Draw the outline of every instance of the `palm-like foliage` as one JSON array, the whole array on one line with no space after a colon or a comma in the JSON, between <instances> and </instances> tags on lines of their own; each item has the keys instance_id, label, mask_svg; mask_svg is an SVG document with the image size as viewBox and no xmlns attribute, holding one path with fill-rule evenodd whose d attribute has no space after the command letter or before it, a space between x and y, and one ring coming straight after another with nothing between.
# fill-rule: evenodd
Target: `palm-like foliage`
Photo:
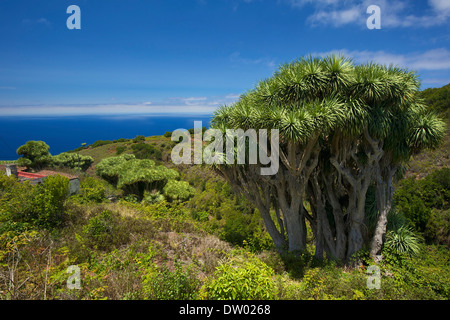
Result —
<instances>
[{"instance_id":1,"label":"palm-like foliage","mask_svg":"<svg viewBox=\"0 0 450 320\"><path fill-rule=\"evenodd\" d=\"M292 232L304 232L301 221L307 217L317 238L317 257L321 256L321 247L331 255L341 259L347 250L347 257L362 246L362 224L364 220L365 198L370 185L376 185L377 224L376 229L386 224L385 220L392 196L392 181L395 171L413 154L424 148L437 148L445 132L443 122L434 115L427 113L422 103L417 97L419 90L419 81L416 73L394 66L385 66L370 62L356 66L351 59L336 54L325 58L305 57L284 65L270 78L262 81L252 90L246 93L233 105L220 107L214 114L211 125L225 133L227 129L279 129L280 157L282 164L278 173L270 179L258 177L251 165L221 165L215 166L234 186L242 191L258 207L275 242L282 243L286 232L290 248L297 249L302 245L295 246L293 242L303 240ZM301 205L304 194L310 203L311 211L307 213ZM277 215L277 223L266 213L275 208ZM342 249L347 240L347 249Z\"/></svg>"},{"instance_id":2,"label":"palm-like foliage","mask_svg":"<svg viewBox=\"0 0 450 320\"><path fill-rule=\"evenodd\" d=\"M136 159L133 155L125 154L120 156L103 159L96 167L96 174L123 190L128 194L134 194L141 200L145 191L162 190L166 183L172 179L177 179L179 175L178 171L161 166L156 166L154 161L147 159Z\"/></svg>"},{"instance_id":3,"label":"palm-like foliage","mask_svg":"<svg viewBox=\"0 0 450 320\"><path fill-rule=\"evenodd\" d=\"M403 226L396 230L392 230L387 233L387 239L385 244L385 248L390 251L396 254L413 256L419 254L421 249L421 245L423 240L419 235L414 232L412 228L405 226Z\"/></svg>"}]
</instances>

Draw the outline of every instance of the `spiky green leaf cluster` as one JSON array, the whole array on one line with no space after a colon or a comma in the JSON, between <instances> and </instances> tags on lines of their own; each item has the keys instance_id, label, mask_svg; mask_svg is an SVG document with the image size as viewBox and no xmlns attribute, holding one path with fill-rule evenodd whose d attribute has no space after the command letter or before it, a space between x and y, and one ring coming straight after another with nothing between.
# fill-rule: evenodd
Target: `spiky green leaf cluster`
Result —
<instances>
[{"instance_id":1,"label":"spiky green leaf cluster","mask_svg":"<svg viewBox=\"0 0 450 320\"><path fill-rule=\"evenodd\" d=\"M385 148L393 154L392 158L398 161L408 159L411 154L425 148L434 148L438 146L444 134L444 122L434 115L424 112L424 105L418 97L419 83L417 74L402 68L371 63L356 65L351 59L338 55L334 55L323 58L308 57L283 65L271 78L261 81L253 90L246 93L233 105L220 107L213 115L212 127L224 131L228 128L233 129L279 129L281 141L307 142L310 138L318 134L325 138L335 134L357 140L362 134L364 128L368 127L370 133L375 139L386 140Z\"/></svg>"},{"instance_id":2,"label":"spiky green leaf cluster","mask_svg":"<svg viewBox=\"0 0 450 320\"><path fill-rule=\"evenodd\" d=\"M60 155L53 156L52 161L54 166L58 167L79 168L85 171L89 168L94 161L94 159L90 156L85 156L80 154L64 152L65 153L58 154Z\"/></svg>"},{"instance_id":3,"label":"spiky green leaf cluster","mask_svg":"<svg viewBox=\"0 0 450 320\"><path fill-rule=\"evenodd\" d=\"M179 175L178 171L166 168L165 166L160 165L156 166L154 161L147 159L136 159L134 155L125 154L120 156L103 159L96 167L96 172L99 176L122 189L127 193L136 195L141 199L145 190L151 191L154 189L161 190L167 182L172 179L177 179Z\"/></svg>"}]
</instances>

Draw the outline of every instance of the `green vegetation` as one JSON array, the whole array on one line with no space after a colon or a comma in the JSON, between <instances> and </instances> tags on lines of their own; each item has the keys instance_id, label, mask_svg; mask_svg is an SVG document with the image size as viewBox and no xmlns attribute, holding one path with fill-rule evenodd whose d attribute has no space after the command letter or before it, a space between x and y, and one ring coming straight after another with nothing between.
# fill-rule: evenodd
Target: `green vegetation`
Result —
<instances>
[{"instance_id":1,"label":"green vegetation","mask_svg":"<svg viewBox=\"0 0 450 320\"><path fill-rule=\"evenodd\" d=\"M39 170L47 167L66 168L86 171L91 166L94 161L92 157L78 154L65 152L55 156L52 156L49 151L50 147L43 141L29 141L17 149L17 154L21 157L17 160L17 164L33 170Z\"/></svg>"},{"instance_id":2,"label":"green vegetation","mask_svg":"<svg viewBox=\"0 0 450 320\"><path fill-rule=\"evenodd\" d=\"M166 197L169 201L178 200L184 201L187 200L194 195L195 189L189 185L189 183L185 181L179 181L171 179L167 183L164 187L163 189L163 193Z\"/></svg>"},{"instance_id":3,"label":"green vegetation","mask_svg":"<svg viewBox=\"0 0 450 320\"><path fill-rule=\"evenodd\" d=\"M203 298L215 300L250 300L248 299L265 300L274 299L276 293L275 288L275 282L273 278L274 271L263 262L253 255L243 252L243 255L232 255L230 261L222 264L217 267L212 279L205 283L202 289Z\"/></svg>"},{"instance_id":4,"label":"green vegetation","mask_svg":"<svg viewBox=\"0 0 450 320\"><path fill-rule=\"evenodd\" d=\"M170 169L162 165L156 166L154 161L146 159L137 159L132 155L127 154L117 157L112 157L102 160L96 167L96 174L124 191L125 195L135 195L140 202L142 200L146 191L162 190L170 180L178 178L179 174L176 170ZM193 192L180 182L174 185L174 181L170 183L168 189L164 189L164 193L168 195L171 199L187 199Z\"/></svg>"},{"instance_id":5,"label":"green vegetation","mask_svg":"<svg viewBox=\"0 0 450 320\"><path fill-rule=\"evenodd\" d=\"M52 157L49 151L50 147L46 143L42 141L29 141L24 145L23 145L17 149L17 153L19 156L23 156L18 159L18 165L28 167L34 169L40 169L50 165L52 161Z\"/></svg>"},{"instance_id":6,"label":"green vegetation","mask_svg":"<svg viewBox=\"0 0 450 320\"><path fill-rule=\"evenodd\" d=\"M316 259L316 234L310 221L306 221L305 248L302 255L297 252L277 251L258 209L244 195L234 193L230 184L211 168L197 165L175 167L167 159L172 143L169 137L155 136L136 143L125 138L95 147L86 147L79 151L79 155L92 157L94 163L80 175L81 189L78 195L67 197L67 179L60 176L51 176L42 184L20 183L0 172L0 299L109 299L113 300L148 299L331 299L359 300L380 299L450 299L449 228L449 201L450 169L439 166L422 168L413 164L395 185L393 208L387 216L386 239L380 253L383 258L379 263L381 282L380 290L367 287L368 267L374 264L370 254L370 246L364 246L346 263L326 258ZM376 227L378 213L374 185L368 189L365 210L364 230L370 235ZM161 160L150 158L138 159L131 147L143 143L150 145L161 153ZM66 285L70 275L66 269L71 265L79 266L81 276L81 290L71 290ZM427 158L433 151L428 150L415 156ZM440 154L433 162L444 162L446 156ZM76 171L79 165L73 152L72 163ZM118 147L124 147L120 155L115 154ZM310 210L309 202L304 200L305 209ZM276 212L272 209L269 213L276 220ZM333 215L331 207L326 214Z\"/></svg>"},{"instance_id":7,"label":"green vegetation","mask_svg":"<svg viewBox=\"0 0 450 320\"><path fill-rule=\"evenodd\" d=\"M440 88L430 88L423 90L420 94L421 97L425 102L428 106L430 110L435 111L435 112L444 116L449 120L450 118L450 83Z\"/></svg>"},{"instance_id":8,"label":"green vegetation","mask_svg":"<svg viewBox=\"0 0 450 320\"><path fill-rule=\"evenodd\" d=\"M446 168L435 171L421 180L417 180L413 177L408 178L400 181L396 192L394 196L397 210L402 213L416 230L424 234L425 238L430 242L444 244L449 244L450 234L450 168Z\"/></svg>"},{"instance_id":9,"label":"green vegetation","mask_svg":"<svg viewBox=\"0 0 450 320\"><path fill-rule=\"evenodd\" d=\"M281 66L272 77L259 82L254 89L242 95L236 103L217 109L212 120L212 127L223 134L223 140L226 144L229 136L227 130L262 130L275 129L279 134L279 167L270 179L260 173L268 167L261 161L255 164L228 164L215 164L214 168L235 188L239 190L261 213L266 227L277 249L302 252L307 249L307 220L315 237L315 257L320 260L325 258L348 262L354 254L366 246L370 246L370 255L375 260L379 259L387 229L387 216L393 205L395 174L412 156L426 149L439 149L445 135L445 123L419 99L419 81L416 73L393 66L385 66L372 63L356 65L349 58L333 55L322 58L306 57ZM375 205L379 215L371 217L377 221L370 235L366 232L365 227L368 193L371 187L374 191Z\"/></svg>"},{"instance_id":10,"label":"green vegetation","mask_svg":"<svg viewBox=\"0 0 450 320\"><path fill-rule=\"evenodd\" d=\"M21 230L34 227L48 229L52 229L62 225L66 220L65 203L68 196L68 179L59 175L47 177L42 184L34 186L28 183L20 183L11 178L4 175L0 175L0 195L2 200L0 203L0 210L1 214L0 219L0 228L3 232Z\"/></svg>"},{"instance_id":11,"label":"green vegetation","mask_svg":"<svg viewBox=\"0 0 450 320\"><path fill-rule=\"evenodd\" d=\"M52 158L52 166L57 167L62 167L74 169L78 169L84 171L85 171L91 166L93 162L93 158L89 156L84 156L79 154L71 153L62 153L57 155Z\"/></svg>"},{"instance_id":12,"label":"green vegetation","mask_svg":"<svg viewBox=\"0 0 450 320\"><path fill-rule=\"evenodd\" d=\"M131 146L133 153L136 157L138 159L151 159L161 160L161 155L162 157L161 151L153 146L145 143L139 143Z\"/></svg>"}]
</instances>

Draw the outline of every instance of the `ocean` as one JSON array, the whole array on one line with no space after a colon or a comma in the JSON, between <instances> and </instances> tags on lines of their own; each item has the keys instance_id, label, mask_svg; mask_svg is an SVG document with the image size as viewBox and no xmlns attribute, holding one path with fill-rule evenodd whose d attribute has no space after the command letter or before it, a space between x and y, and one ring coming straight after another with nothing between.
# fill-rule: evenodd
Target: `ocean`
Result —
<instances>
[{"instance_id":1,"label":"ocean","mask_svg":"<svg viewBox=\"0 0 450 320\"><path fill-rule=\"evenodd\" d=\"M44 117L0 117L0 160L16 160L18 157L16 153L17 148L30 140L38 140L45 141L50 147L50 153L54 155L80 147L82 143L91 144L98 140L113 140L121 138L133 138L138 135L150 136L155 135L162 135L167 131L173 131L180 128L189 129L194 127L194 121L202 121L202 126L208 126L212 116L205 115L197 116L193 115L177 116L142 116L134 115L126 116L122 115L118 116L66 116Z\"/></svg>"}]
</instances>

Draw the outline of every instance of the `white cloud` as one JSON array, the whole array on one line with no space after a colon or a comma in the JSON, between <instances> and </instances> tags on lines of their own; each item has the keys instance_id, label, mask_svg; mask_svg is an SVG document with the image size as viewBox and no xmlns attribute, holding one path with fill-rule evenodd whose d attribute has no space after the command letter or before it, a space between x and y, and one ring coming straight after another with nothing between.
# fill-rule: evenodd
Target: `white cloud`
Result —
<instances>
[{"instance_id":1,"label":"white cloud","mask_svg":"<svg viewBox=\"0 0 450 320\"><path fill-rule=\"evenodd\" d=\"M140 114L145 115L151 115L166 114L170 115L183 114L209 114L213 112L212 108L205 106L169 105L157 105L151 106L140 104L107 104L103 105L50 105L28 106L8 106L0 107L0 112L1 116L55 116L59 115L63 116L72 115L72 116L79 115L136 115Z\"/></svg>"},{"instance_id":2,"label":"white cloud","mask_svg":"<svg viewBox=\"0 0 450 320\"><path fill-rule=\"evenodd\" d=\"M242 57L240 52L234 51L229 57L230 61L236 63L251 65L250 64L256 65L260 64L270 68L274 68L276 65L275 60L270 58L265 57L257 58L246 58Z\"/></svg>"},{"instance_id":3,"label":"white cloud","mask_svg":"<svg viewBox=\"0 0 450 320\"><path fill-rule=\"evenodd\" d=\"M130 116L149 115L153 116L164 115L184 115L188 114L197 115L210 115L221 105L234 103L239 97L237 94L228 94L223 96L201 97L181 97L171 98L158 102L145 102L133 104L119 103L68 105L26 105L16 106L6 105L0 106L0 116L60 116L93 115L103 115L107 116L111 115Z\"/></svg>"},{"instance_id":4,"label":"white cloud","mask_svg":"<svg viewBox=\"0 0 450 320\"><path fill-rule=\"evenodd\" d=\"M314 11L307 19L307 23L312 26L325 25L330 25L338 27L350 24L356 24L362 27L366 27L366 21L369 16L366 12L368 6L374 4L379 6L381 10L381 26L393 28L396 27L429 27L443 25L448 22L450 15L450 0L428 0L428 9L420 16L409 13L410 9L414 7L414 3L403 0L392 1L386 0L365 0L361 1L355 0L283 0L294 8L303 8L307 6L312 7Z\"/></svg>"},{"instance_id":5,"label":"white cloud","mask_svg":"<svg viewBox=\"0 0 450 320\"><path fill-rule=\"evenodd\" d=\"M377 51L361 50L363 51L355 50L351 51L346 49L334 50L328 52L316 53L312 55L324 56L331 54L336 54L340 53L346 56L351 57L358 63L363 63L371 61L382 64L387 65L393 64L413 70L429 71L436 70L446 70L450 69L450 51L444 48L440 48L438 49L434 49L423 52L417 52L406 54L399 54L391 53L381 50Z\"/></svg>"},{"instance_id":6,"label":"white cloud","mask_svg":"<svg viewBox=\"0 0 450 320\"><path fill-rule=\"evenodd\" d=\"M429 3L430 5L435 11L443 13L441 12L443 12L447 14L450 13L450 1L446 0L429 0Z\"/></svg>"},{"instance_id":7,"label":"white cloud","mask_svg":"<svg viewBox=\"0 0 450 320\"><path fill-rule=\"evenodd\" d=\"M43 18L33 19L23 19L22 22L23 25L29 25L27 26L34 25L43 25L47 27L51 27L52 24L51 23L48 19L41 17Z\"/></svg>"},{"instance_id":8,"label":"white cloud","mask_svg":"<svg viewBox=\"0 0 450 320\"><path fill-rule=\"evenodd\" d=\"M311 24L311 25L330 24L334 26L341 26L346 24L353 23L357 22L361 20L361 11L359 6L355 6L350 8L342 10L332 10L328 11L322 10L316 12L307 18L307 22Z\"/></svg>"},{"instance_id":9,"label":"white cloud","mask_svg":"<svg viewBox=\"0 0 450 320\"><path fill-rule=\"evenodd\" d=\"M189 97L187 98L183 98L180 100L184 101L185 104L190 106L195 105L202 104L200 103L207 100L207 97Z\"/></svg>"}]
</instances>

